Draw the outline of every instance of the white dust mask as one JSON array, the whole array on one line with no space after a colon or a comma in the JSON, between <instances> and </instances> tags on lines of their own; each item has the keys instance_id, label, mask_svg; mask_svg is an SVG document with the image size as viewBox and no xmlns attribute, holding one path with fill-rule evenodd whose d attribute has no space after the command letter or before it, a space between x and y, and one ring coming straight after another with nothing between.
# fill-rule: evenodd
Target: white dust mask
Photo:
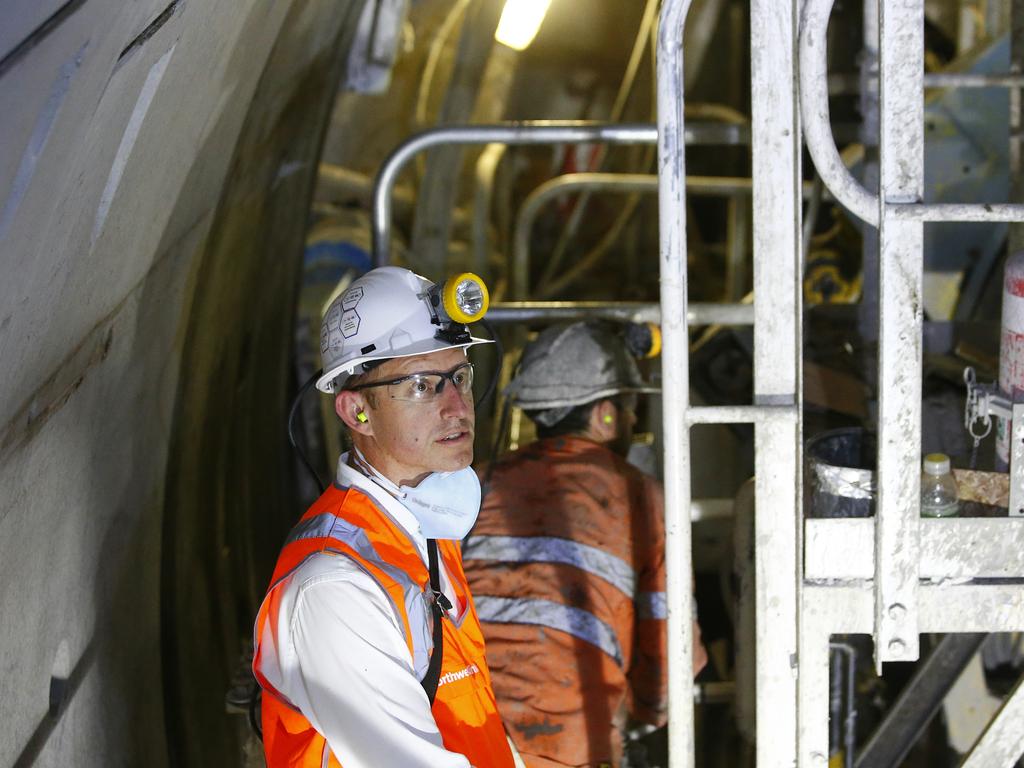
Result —
<instances>
[{"instance_id":1,"label":"white dust mask","mask_svg":"<svg viewBox=\"0 0 1024 768\"><path fill-rule=\"evenodd\" d=\"M475 524L481 503L481 487L478 477L471 467L451 472L435 472L430 474L415 487L404 485L399 486L380 473L354 447L353 451L358 468L391 493L415 516L420 525L422 535L427 538L457 540L463 539Z\"/></svg>"}]
</instances>

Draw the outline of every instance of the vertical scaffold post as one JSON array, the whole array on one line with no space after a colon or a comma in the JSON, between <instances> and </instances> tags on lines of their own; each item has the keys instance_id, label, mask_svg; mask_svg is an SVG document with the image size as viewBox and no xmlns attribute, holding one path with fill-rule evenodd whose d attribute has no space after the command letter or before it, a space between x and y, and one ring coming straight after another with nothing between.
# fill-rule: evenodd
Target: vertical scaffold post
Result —
<instances>
[{"instance_id":1,"label":"vertical scaffold post","mask_svg":"<svg viewBox=\"0 0 1024 768\"><path fill-rule=\"evenodd\" d=\"M880 265L880 325L878 371L879 390L877 475L878 487L875 550L875 660L880 672L882 662L916 660L919 655L917 592L919 573L919 516L921 425L923 224L918 220L897 220L892 214L895 207L923 202L923 93L924 17L922 0L887 0L880 5Z\"/></svg>"},{"instance_id":2,"label":"vertical scaffold post","mask_svg":"<svg viewBox=\"0 0 1024 768\"><path fill-rule=\"evenodd\" d=\"M665 0L661 10L657 46L657 84L659 199L659 253L663 343L662 359L663 387L664 471L666 545L670 768L691 768L694 764L694 721L692 675L692 630L691 589L690 456L689 427L686 421L689 398L689 339L687 317L687 255L685 194L684 89L682 44L684 24L691 0Z\"/></svg>"},{"instance_id":3,"label":"vertical scaffold post","mask_svg":"<svg viewBox=\"0 0 1024 768\"><path fill-rule=\"evenodd\" d=\"M756 406L776 406L789 417L763 420L755 427L755 554L757 661L757 765L762 766L792 766L797 762L797 713L798 609L801 584L800 533L801 434L799 412L801 385L801 220L800 129L797 118L797 74L795 58L799 3L774 0L754 0L751 4L751 40L754 261L754 397Z\"/></svg>"}]
</instances>

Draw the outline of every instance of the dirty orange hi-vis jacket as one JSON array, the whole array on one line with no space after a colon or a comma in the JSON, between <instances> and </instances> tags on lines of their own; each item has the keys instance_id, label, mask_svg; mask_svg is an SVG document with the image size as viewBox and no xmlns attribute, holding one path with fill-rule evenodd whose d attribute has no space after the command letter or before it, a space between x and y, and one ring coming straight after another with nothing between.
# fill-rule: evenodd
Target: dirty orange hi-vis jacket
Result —
<instances>
[{"instance_id":1,"label":"dirty orange hi-vis jacket","mask_svg":"<svg viewBox=\"0 0 1024 768\"><path fill-rule=\"evenodd\" d=\"M659 484L603 446L582 438L563 436L538 440L495 465L485 489L485 501L476 525L463 550L465 566L485 634L494 688L508 732L528 767L619 765L622 753L621 731L627 717L658 726L665 722L667 710L663 496ZM703 665L703 648L698 646L694 657Z\"/></svg>"},{"instance_id":2,"label":"dirty orange hi-vis jacket","mask_svg":"<svg viewBox=\"0 0 1024 768\"><path fill-rule=\"evenodd\" d=\"M429 658L431 630L423 624L431 621L428 599L429 573L418 551L404 531L365 494L353 488L330 487L306 513L292 531L280 555L267 594L256 619L254 672L264 690L262 710L263 738L268 768L317 768L342 765L308 719L275 690L261 670L265 663L273 664L274 650L279 647L277 615L283 580L313 554L326 553L349 558L373 577L387 596L405 631L405 640L414 659ZM467 606L459 625L445 617L443 621L443 659L432 713L447 751L463 754L475 768L512 768L513 759L497 709L484 656L484 641L463 572L458 542L437 541L441 557L460 604Z\"/></svg>"}]
</instances>

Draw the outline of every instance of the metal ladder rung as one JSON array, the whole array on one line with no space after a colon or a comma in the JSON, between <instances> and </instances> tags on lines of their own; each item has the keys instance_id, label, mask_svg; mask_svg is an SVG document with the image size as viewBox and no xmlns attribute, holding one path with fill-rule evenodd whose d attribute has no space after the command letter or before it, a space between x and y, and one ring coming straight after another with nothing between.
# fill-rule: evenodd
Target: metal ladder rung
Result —
<instances>
[{"instance_id":1,"label":"metal ladder rung","mask_svg":"<svg viewBox=\"0 0 1024 768\"><path fill-rule=\"evenodd\" d=\"M687 408L685 412L685 420L688 425L703 424L740 424L744 423L757 424L780 421L787 422L795 422L799 415L796 405L741 405L739 406L708 406Z\"/></svg>"}]
</instances>

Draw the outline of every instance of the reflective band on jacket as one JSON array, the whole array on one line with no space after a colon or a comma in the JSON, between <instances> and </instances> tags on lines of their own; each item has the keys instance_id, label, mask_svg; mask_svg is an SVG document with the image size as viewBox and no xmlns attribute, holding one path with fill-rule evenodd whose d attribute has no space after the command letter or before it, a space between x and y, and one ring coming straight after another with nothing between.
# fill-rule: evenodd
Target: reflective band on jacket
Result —
<instances>
[{"instance_id":1,"label":"reflective band on jacket","mask_svg":"<svg viewBox=\"0 0 1024 768\"><path fill-rule=\"evenodd\" d=\"M623 662L621 648L615 632L609 625L586 610L560 604L549 600L508 598L489 596L476 596L475 601L478 616L482 621L495 623L536 625L564 632L592 644L611 657L621 666Z\"/></svg>"},{"instance_id":2,"label":"reflective band on jacket","mask_svg":"<svg viewBox=\"0 0 1024 768\"><path fill-rule=\"evenodd\" d=\"M323 513L301 521L294 526L288 536L285 543L289 544L303 539L321 537L330 537L335 528L343 526L358 530L339 517L330 513Z\"/></svg>"},{"instance_id":3,"label":"reflective band on jacket","mask_svg":"<svg viewBox=\"0 0 1024 768\"><path fill-rule=\"evenodd\" d=\"M657 592L642 592L638 594L635 601L638 619L658 619L663 620L667 619L667 608L666 593L659 591Z\"/></svg>"},{"instance_id":4,"label":"reflective band on jacket","mask_svg":"<svg viewBox=\"0 0 1024 768\"><path fill-rule=\"evenodd\" d=\"M309 539L333 539L348 545L362 558L383 571L404 588L404 606L408 620L412 641L413 664L417 676L422 677L426 671L433 645L432 639L428 631L432 621L428 616L428 608L423 591L400 569L383 560L373 546L364 530L334 514L326 512L302 520L293 527L286 540L285 546ZM402 617L396 607L396 620L402 625ZM332 551L332 547L326 546L327 551Z\"/></svg>"},{"instance_id":5,"label":"reflective band on jacket","mask_svg":"<svg viewBox=\"0 0 1024 768\"><path fill-rule=\"evenodd\" d=\"M570 565L603 579L624 593L628 598L633 599L636 579L633 569L621 559L598 548L566 539L551 537L520 537L489 535L482 535L470 538L463 552L463 560L491 560L507 562L543 562Z\"/></svg>"}]
</instances>

